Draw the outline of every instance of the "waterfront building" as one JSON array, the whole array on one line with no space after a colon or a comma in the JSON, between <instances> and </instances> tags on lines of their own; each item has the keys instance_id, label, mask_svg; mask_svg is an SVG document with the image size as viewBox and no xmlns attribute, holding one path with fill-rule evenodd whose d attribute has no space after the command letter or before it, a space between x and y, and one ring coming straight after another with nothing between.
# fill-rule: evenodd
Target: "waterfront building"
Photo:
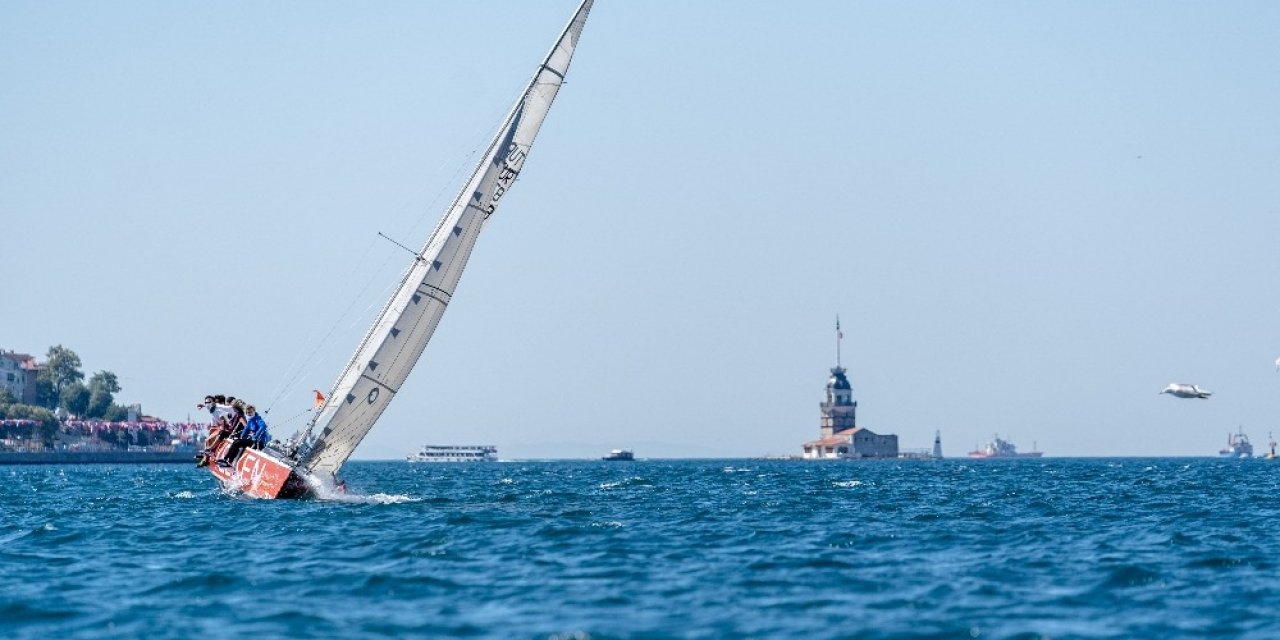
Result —
<instances>
[{"instance_id":1,"label":"waterfront building","mask_svg":"<svg viewBox=\"0 0 1280 640\"><path fill-rule=\"evenodd\" d=\"M24 404L35 404L36 398L36 378L39 371L39 366L32 355L8 351L0 349L0 387L6 388L15 399Z\"/></svg>"},{"instance_id":2,"label":"waterfront building","mask_svg":"<svg viewBox=\"0 0 1280 640\"><path fill-rule=\"evenodd\" d=\"M820 439L803 444L803 459L888 458L895 458L899 455L897 435L880 435L857 425L857 403L847 376L847 370L840 365L840 341L843 337L837 318L837 366L831 369L826 388L826 399L820 405Z\"/></svg>"}]
</instances>

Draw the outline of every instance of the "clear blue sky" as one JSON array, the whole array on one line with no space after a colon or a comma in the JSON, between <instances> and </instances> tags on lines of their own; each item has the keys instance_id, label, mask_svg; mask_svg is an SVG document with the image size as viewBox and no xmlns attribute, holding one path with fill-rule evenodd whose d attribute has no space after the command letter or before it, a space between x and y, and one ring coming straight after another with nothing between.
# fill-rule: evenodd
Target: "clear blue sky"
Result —
<instances>
[{"instance_id":1,"label":"clear blue sky","mask_svg":"<svg viewBox=\"0 0 1280 640\"><path fill-rule=\"evenodd\" d=\"M1280 424L1280 306L1275 279L1280 273L1280 4L1233 2L702 2L597 0L570 74L518 184L482 237L457 294L424 358L357 457L400 457L423 443L497 443L503 456L591 456L629 446L642 456L739 456L793 452L817 434L818 404L834 356L832 318L841 313L845 356L864 425L924 448L940 428L947 454L960 454L996 431L1055 455L1211 454L1239 424L1261 445ZM295 362L317 355L271 414L277 425L308 406L311 388L329 389L408 257L376 232L419 246L573 8L575 1L507 2L4 2L0 8L0 223L4 278L0 347L41 354L58 342L79 352L87 370L112 369L125 387L119 399L177 420L208 390L267 402ZM1155 393L1175 380L1214 390L1209 401L1178 400Z\"/></svg>"}]
</instances>

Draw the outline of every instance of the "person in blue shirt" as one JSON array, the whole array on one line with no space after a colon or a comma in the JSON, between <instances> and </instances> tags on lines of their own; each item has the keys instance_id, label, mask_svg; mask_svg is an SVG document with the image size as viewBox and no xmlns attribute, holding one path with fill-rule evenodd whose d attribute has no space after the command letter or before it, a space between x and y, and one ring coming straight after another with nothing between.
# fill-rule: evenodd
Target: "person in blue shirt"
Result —
<instances>
[{"instance_id":1,"label":"person in blue shirt","mask_svg":"<svg viewBox=\"0 0 1280 640\"><path fill-rule=\"evenodd\" d=\"M245 448L252 445L256 449L260 449L265 445L269 438L265 421L257 412L253 405L248 405L243 408L244 413L241 419L243 426L232 434L234 440L228 448L225 456L216 463L220 466L228 467L233 465Z\"/></svg>"},{"instance_id":2,"label":"person in blue shirt","mask_svg":"<svg viewBox=\"0 0 1280 640\"><path fill-rule=\"evenodd\" d=\"M264 418L256 412L256 408L251 405L246 408L246 413L248 420L245 437L252 440L251 446L255 449L262 450L270 440L270 436Z\"/></svg>"}]
</instances>

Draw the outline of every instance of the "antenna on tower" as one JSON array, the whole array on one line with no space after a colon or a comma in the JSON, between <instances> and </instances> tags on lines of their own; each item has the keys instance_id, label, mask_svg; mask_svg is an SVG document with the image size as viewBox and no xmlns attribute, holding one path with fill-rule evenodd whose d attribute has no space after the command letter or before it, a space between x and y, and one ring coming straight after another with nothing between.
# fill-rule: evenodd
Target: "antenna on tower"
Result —
<instances>
[{"instance_id":1,"label":"antenna on tower","mask_svg":"<svg viewBox=\"0 0 1280 640\"><path fill-rule=\"evenodd\" d=\"M837 358L837 366L841 367L841 341L843 337L843 334L840 327L839 317L837 313L836 320L836 336Z\"/></svg>"}]
</instances>

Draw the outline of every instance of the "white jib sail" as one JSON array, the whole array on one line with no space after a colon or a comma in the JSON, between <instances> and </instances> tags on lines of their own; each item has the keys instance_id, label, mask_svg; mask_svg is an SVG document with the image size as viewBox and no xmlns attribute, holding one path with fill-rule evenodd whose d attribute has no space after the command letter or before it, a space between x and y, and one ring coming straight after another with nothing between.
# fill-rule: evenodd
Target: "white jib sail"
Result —
<instances>
[{"instance_id":1,"label":"white jib sail","mask_svg":"<svg viewBox=\"0 0 1280 640\"><path fill-rule=\"evenodd\" d=\"M332 477L340 469L399 390L426 347L455 290L476 239L521 170L536 135L562 83L594 0L584 0L498 131L481 163L404 275L403 280L373 324L306 432L300 438L299 465L314 475ZM311 431L323 420L323 429L312 439Z\"/></svg>"}]
</instances>

